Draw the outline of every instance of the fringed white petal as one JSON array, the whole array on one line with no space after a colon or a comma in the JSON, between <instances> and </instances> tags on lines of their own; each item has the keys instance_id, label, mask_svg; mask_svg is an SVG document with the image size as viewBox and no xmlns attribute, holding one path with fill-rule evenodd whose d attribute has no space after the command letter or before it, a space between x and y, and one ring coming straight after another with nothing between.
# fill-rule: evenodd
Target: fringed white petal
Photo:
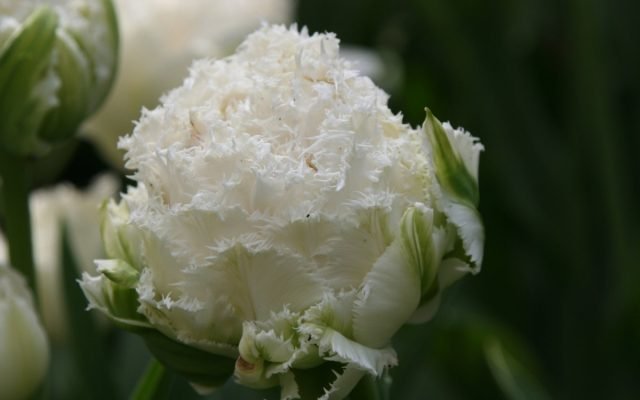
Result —
<instances>
[{"instance_id":1,"label":"fringed white petal","mask_svg":"<svg viewBox=\"0 0 640 400\"><path fill-rule=\"evenodd\" d=\"M370 347L375 348L386 346L395 332L406 322L419 304L421 289L421 280L419 268L413 259L407 255L399 237L383 254L375 263L365 278L354 305L353 335L356 341Z\"/></svg>"},{"instance_id":2,"label":"fringed white petal","mask_svg":"<svg viewBox=\"0 0 640 400\"><path fill-rule=\"evenodd\" d=\"M347 364L353 364L373 375L381 375L385 368L396 365L397 363L397 357L395 351L390 347L379 349L371 348L363 345L353 340L347 338L340 333L330 328L325 328L320 336L316 340L321 355L327 360L338 361Z\"/></svg>"}]
</instances>

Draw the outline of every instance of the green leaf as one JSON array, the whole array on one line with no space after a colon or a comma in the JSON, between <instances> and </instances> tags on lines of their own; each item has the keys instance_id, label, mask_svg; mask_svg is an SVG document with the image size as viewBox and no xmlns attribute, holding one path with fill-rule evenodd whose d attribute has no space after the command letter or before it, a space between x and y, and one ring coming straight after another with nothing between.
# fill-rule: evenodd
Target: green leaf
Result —
<instances>
[{"instance_id":1,"label":"green leaf","mask_svg":"<svg viewBox=\"0 0 640 400\"><path fill-rule=\"evenodd\" d=\"M533 373L527 369L525 365L508 352L499 340L493 338L486 341L484 350L486 359L491 371L499 386L507 398L511 400L545 400L550 398Z\"/></svg>"}]
</instances>

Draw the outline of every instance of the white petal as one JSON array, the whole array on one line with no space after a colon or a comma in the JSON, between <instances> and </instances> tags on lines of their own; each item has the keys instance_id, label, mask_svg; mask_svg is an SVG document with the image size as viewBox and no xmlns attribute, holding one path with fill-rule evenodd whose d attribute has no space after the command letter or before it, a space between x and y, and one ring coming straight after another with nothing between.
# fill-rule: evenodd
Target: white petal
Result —
<instances>
[{"instance_id":1,"label":"white petal","mask_svg":"<svg viewBox=\"0 0 640 400\"><path fill-rule=\"evenodd\" d=\"M454 129L449 122L444 122L442 125L453 148L463 162L465 166L476 182L478 181L478 169L480 152L484 150L483 145L478 142L478 138L474 137L468 132L460 128Z\"/></svg>"},{"instance_id":2,"label":"white petal","mask_svg":"<svg viewBox=\"0 0 640 400\"><path fill-rule=\"evenodd\" d=\"M471 272L475 274L479 272L483 260L484 242L484 228L479 214L475 208L471 208L466 205L451 202L446 207L446 213L452 224L455 225L462 240L465 251L470 258L474 265L472 267Z\"/></svg>"},{"instance_id":3,"label":"white petal","mask_svg":"<svg viewBox=\"0 0 640 400\"><path fill-rule=\"evenodd\" d=\"M291 400L300 398L298 386L295 380L295 376L292 372L288 372L279 376L281 389L281 400Z\"/></svg>"},{"instance_id":4,"label":"white petal","mask_svg":"<svg viewBox=\"0 0 640 400\"><path fill-rule=\"evenodd\" d=\"M326 390L324 395L318 400L341 400L347 397L349 394L362 378L365 374L365 371L350 364L346 366L342 373L336 373L336 380L331 384L330 388Z\"/></svg>"},{"instance_id":5,"label":"white petal","mask_svg":"<svg viewBox=\"0 0 640 400\"><path fill-rule=\"evenodd\" d=\"M421 305L414 313L409 321L411 323L423 323L429 321L435 314L439 307L441 299L441 292L470 271L469 265L465 262L456 258L449 258L444 260L440 263L438 275L438 282L437 293L427 302Z\"/></svg>"},{"instance_id":6,"label":"white petal","mask_svg":"<svg viewBox=\"0 0 640 400\"><path fill-rule=\"evenodd\" d=\"M376 262L364 281L354 308L353 332L355 340L364 345L377 348L387 345L393 335L409 318L419 304L421 292L421 280L419 268L415 262L406 252L401 238L397 238Z\"/></svg>"},{"instance_id":7,"label":"white petal","mask_svg":"<svg viewBox=\"0 0 640 400\"><path fill-rule=\"evenodd\" d=\"M340 333L330 328L320 328L321 334L317 336L314 340L317 344L322 357L327 360L338 361L347 364L353 364L373 375L381 375L386 367L397 365L397 357L395 351L389 347L378 349L367 347L355 341L349 339ZM304 332L310 327L301 326L301 331ZM318 331L313 332L317 335Z\"/></svg>"},{"instance_id":8,"label":"white petal","mask_svg":"<svg viewBox=\"0 0 640 400\"><path fill-rule=\"evenodd\" d=\"M88 309L98 309L111 319L125 326L138 327L152 327L149 323L144 320L144 317L135 313L135 307L138 303L132 304L128 304L132 299L128 296L124 297L125 293L104 276L102 275L95 277L83 272L82 279L77 281L89 302Z\"/></svg>"}]
</instances>

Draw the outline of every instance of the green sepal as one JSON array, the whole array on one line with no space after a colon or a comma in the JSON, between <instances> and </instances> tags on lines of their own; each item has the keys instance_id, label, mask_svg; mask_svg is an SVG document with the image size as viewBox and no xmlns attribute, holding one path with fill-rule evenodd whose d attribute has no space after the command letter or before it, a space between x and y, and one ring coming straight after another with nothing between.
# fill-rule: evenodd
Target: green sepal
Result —
<instances>
[{"instance_id":1,"label":"green sepal","mask_svg":"<svg viewBox=\"0 0 640 400\"><path fill-rule=\"evenodd\" d=\"M201 387L212 388L216 388L221 386L233 375L236 359L214 354L188 346L171 339L158 331L154 329L141 329L136 331L143 339L151 352L159 361L169 369L182 376L191 383Z\"/></svg>"},{"instance_id":2,"label":"green sepal","mask_svg":"<svg viewBox=\"0 0 640 400\"><path fill-rule=\"evenodd\" d=\"M56 103L46 95L40 95L34 93L36 86L41 85L51 65L51 56L55 46L56 31L58 24L57 14L48 6L41 6L35 10L5 44L0 57L0 108L2 115L0 122L0 147L6 151L15 154L24 155L36 152L43 148L44 144L38 141L38 133L45 115Z\"/></svg>"}]
</instances>

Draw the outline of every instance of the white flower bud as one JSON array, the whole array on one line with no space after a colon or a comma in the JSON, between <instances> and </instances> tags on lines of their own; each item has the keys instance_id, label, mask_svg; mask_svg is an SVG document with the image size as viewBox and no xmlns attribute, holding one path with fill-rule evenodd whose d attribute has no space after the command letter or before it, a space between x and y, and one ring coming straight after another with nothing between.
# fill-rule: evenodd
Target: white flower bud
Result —
<instances>
[{"instance_id":1,"label":"white flower bud","mask_svg":"<svg viewBox=\"0 0 640 400\"><path fill-rule=\"evenodd\" d=\"M45 376L49 360L49 349L46 335L33 304L32 296L22 276L12 269L0 264L0 397L4 400L21 400L26 398L34 392Z\"/></svg>"},{"instance_id":2,"label":"white flower bud","mask_svg":"<svg viewBox=\"0 0 640 400\"><path fill-rule=\"evenodd\" d=\"M232 57L195 62L182 86L168 93L156 109L144 112L133 133L119 141L138 186L128 190L119 206L112 204L106 238L114 259L97 279L86 275L82 284L92 305L133 330L142 325L160 332L166 341L237 362L218 368L214 374L203 367L179 368L201 388L218 386L234 367L238 382L256 388L282 385L282 399L310 396L300 376L316 370L328 378L317 397L343 399L364 374L378 375L398 361L390 342L393 335L406 321L425 321L433 315L443 289L469 271L477 272L481 262L482 226L477 213L477 155L481 148L467 133L439 134L450 131L430 116L422 129L411 128L388 109L387 95L339 55L339 43L334 34L310 34L304 29L266 26L249 36ZM134 250L121 250L123 220L132 228L125 233ZM167 351L166 363L180 362L175 346ZM131 296L131 279L139 270L135 300ZM154 342L153 349L160 354L165 344ZM456 190L459 180L472 191ZM138 318L129 310L137 308ZM222 365L202 362L197 365Z\"/></svg>"},{"instance_id":3,"label":"white flower bud","mask_svg":"<svg viewBox=\"0 0 640 400\"><path fill-rule=\"evenodd\" d=\"M102 108L86 125L89 138L96 143L104 156L117 167L123 168L123 154L117 148L117 139L133 130L133 121L137 119L143 107L152 108L156 106L161 95L181 83L193 59L207 57L221 57L229 55L247 34L259 27L261 22L281 23L288 22L292 13L293 4L292 0L132 0L115 0L121 36L121 53L119 71L112 92Z\"/></svg>"},{"instance_id":4,"label":"white flower bud","mask_svg":"<svg viewBox=\"0 0 640 400\"><path fill-rule=\"evenodd\" d=\"M21 155L40 153L50 144L61 141L75 134L79 124L101 104L111 85L115 72L118 39L116 21L110 0L21 0L17 1L1 1L0 6L0 86L4 87L0 95L0 107L3 111L3 117L0 121L0 151Z\"/></svg>"}]
</instances>

